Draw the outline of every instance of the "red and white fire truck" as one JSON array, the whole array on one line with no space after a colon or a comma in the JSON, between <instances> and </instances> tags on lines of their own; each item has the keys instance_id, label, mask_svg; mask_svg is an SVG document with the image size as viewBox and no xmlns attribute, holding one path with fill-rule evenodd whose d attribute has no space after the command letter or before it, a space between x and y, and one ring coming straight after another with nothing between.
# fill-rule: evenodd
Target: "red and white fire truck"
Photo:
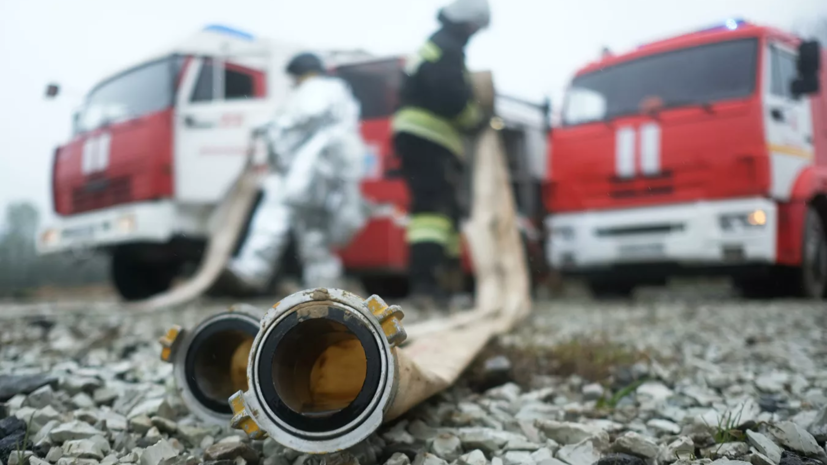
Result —
<instances>
[{"instance_id":1,"label":"red and white fire truck","mask_svg":"<svg viewBox=\"0 0 827 465\"><path fill-rule=\"evenodd\" d=\"M672 275L721 273L732 276L736 285L748 294L774 294L794 292L813 298L824 298L827 292L827 75L820 63L825 57L818 44L776 29L732 19L717 26L644 45L626 54L608 55L578 71L571 82L564 105L561 126L554 129L544 204L551 214L547 219L547 258L554 269L584 278L596 294L628 295L638 284L659 284Z\"/></svg>"},{"instance_id":2,"label":"red and white fire truck","mask_svg":"<svg viewBox=\"0 0 827 465\"><path fill-rule=\"evenodd\" d=\"M177 46L101 82L90 91L75 118L73 139L55 150L52 180L54 209L60 220L39 232L37 249L44 254L78 249L100 251L111 255L113 283L124 298L135 301L166 291L174 280L202 258L215 210L243 169L252 130L269 120L290 87L283 70L287 60L303 48L297 45L262 39L226 26L209 26ZM366 156L363 192L374 208L372 220L341 254L347 271L361 279L367 291L390 297L405 295L407 254L404 236L408 198L390 142L390 118L395 109L404 60L397 57L380 59L361 52L322 52L334 73L348 81L362 105L362 133L370 149ZM542 254L540 186L545 168L547 109L518 100L498 97L495 110L502 119L504 140L510 149L509 162L531 252Z\"/></svg>"}]
</instances>

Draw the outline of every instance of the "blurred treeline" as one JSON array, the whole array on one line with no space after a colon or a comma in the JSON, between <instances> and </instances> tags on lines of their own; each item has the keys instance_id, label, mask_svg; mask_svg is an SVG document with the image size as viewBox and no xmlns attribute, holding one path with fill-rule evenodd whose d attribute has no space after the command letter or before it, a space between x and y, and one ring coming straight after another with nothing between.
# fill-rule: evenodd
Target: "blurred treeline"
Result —
<instances>
[{"instance_id":1,"label":"blurred treeline","mask_svg":"<svg viewBox=\"0 0 827 465\"><path fill-rule=\"evenodd\" d=\"M9 204L0 223L3 227L0 231L0 297L20 298L29 296L37 289L43 287L69 287L108 282L108 263L104 256L97 255L87 256L75 256L68 254L38 256L34 245L40 219L39 212L35 206L26 202Z\"/></svg>"}]
</instances>

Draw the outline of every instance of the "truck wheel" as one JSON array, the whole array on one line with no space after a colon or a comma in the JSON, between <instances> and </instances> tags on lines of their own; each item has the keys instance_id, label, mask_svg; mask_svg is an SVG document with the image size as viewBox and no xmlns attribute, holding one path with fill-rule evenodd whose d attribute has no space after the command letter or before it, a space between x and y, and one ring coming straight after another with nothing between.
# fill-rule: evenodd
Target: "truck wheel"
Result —
<instances>
[{"instance_id":1,"label":"truck wheel","mask_svg":"<svg viewBox=\"0 0 827 465\"><path fill-rule=\"evenodd\" d=\"M139 256L118 250L112 254L111 263L111 276L114 286L123 299L127 301L141 300L166 291L170 288L173 280L176 275L177 268L163 264L154 264L141 261Z\"/></svg>"},{"instance_id":2,"label":"truck wheel","mask_svg":"<svg viewBox=\"0 0 827 465\"><path fill-rule=\"evenodd\" d=\"M604 280L592 280L587 283L587 285L593 297L600 300L607 299L627 299L631 297L635 287L634 283L624 281Z\"/></svg>"},{"instance_id":3,"label":"truck wheel","mask_svg":"<svg viewBox=\"0 0 827 465\"><path fill-rule=\"evenodd\" d=\"M803 296L812 299L822 299L827 297L827 232L825 232L824 224L818 212L811 208L807 212L804 228L804 233L802 245L802 263L800 273L800 283Z\"/></svg>"}]
</instances>

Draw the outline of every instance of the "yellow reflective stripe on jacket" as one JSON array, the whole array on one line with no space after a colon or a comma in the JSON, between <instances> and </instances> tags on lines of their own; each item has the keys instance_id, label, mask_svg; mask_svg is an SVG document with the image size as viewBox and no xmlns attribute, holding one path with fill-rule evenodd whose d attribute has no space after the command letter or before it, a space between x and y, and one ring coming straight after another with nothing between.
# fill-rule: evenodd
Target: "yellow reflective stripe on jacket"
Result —
<instances>
[{"instance_id":1,"label":"yellow reflective stripe on jacket","mask_svg":"<svg viewBox=\"0 0 827 465\"><path fill-rule=\"evenodd\" d=\"M406 107L399 110L394 116L392 122L392 129L393 133L403 132L412 134L435 143L444 147L459 157L463 157L464 151L463 138L455 126L449 121L421 108L413 107Z\"/></svg>"},{"instance_id":2,"label":"yellow reflective stripe on jacket","mask_svg":"<svg viewBox=\"0 0 827 465\"><path fill-rule=\"evenodd\" d=\"M418 70L419 66L424 62L429 62L433 63L438 61L442 56L442 49L432 42L428 40L420 49L416 54L408 59L405 65L405 70L406 74L411 75L415 74Z\"/></svg>"},{"instance_id":3,"label":"yellow reflective stripe on jacket","mask_svg":"<svg viewBox=\"0 0 827 465\"><path fill-rule=\"evenodd\" d=\"M477 102L472 100L468 102L468 103L461 113L454 120L455 124L456 124L464 129L469 129L477 125L480 121L482 117L482 112Z\"/></svg>"},{"instance_id":4,"label":"yellow reflective stripe on jacket","mask_svg":"<svg viewBox=\"0 0 827 465\"><path fill-rule=\"evenodd\" d=\"M412 214L407 229L406 239L409 244L427 242L437 243L444 246L449 243L453 228L451 220L447 216L436 214L426 213L428 214Z\"/></svg>"}]
</instances>

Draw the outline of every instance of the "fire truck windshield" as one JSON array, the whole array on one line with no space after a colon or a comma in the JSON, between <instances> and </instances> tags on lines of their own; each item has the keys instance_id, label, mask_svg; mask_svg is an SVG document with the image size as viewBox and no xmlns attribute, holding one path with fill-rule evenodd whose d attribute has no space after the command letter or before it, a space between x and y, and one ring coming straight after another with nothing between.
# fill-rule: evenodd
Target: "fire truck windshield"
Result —
<instances>
[{"instance_id":1,"label":"fire truck windshield","mask_svg":"<svg viewBox=\"0 0 827 465\"><path fill-rule=\"evenodd\" d=\"M739 39L665 52L633 60L576 77L571 84L567 95L563 118L566 126L609 120L621 116L640 113L644 105L653 103L662 108L674 108L682 106L705 105L717 101L749 97L756 87L758 40L754 39Z\"/></svg>"},{"instance_id":2,"label":"fire truck windshield","mask_svg":"<svg viewBox=\"0 0 827 465\"><path fill-rule=\"evenodd\" d=\"M173 104L175 77L181 65L181 58L174 56L150 62L122 73L98 85L87 95L83 107L79 113L75 129L77 133L85 132L120 121L141 116L168 108Z\"/></svg>"}]
</instances>

